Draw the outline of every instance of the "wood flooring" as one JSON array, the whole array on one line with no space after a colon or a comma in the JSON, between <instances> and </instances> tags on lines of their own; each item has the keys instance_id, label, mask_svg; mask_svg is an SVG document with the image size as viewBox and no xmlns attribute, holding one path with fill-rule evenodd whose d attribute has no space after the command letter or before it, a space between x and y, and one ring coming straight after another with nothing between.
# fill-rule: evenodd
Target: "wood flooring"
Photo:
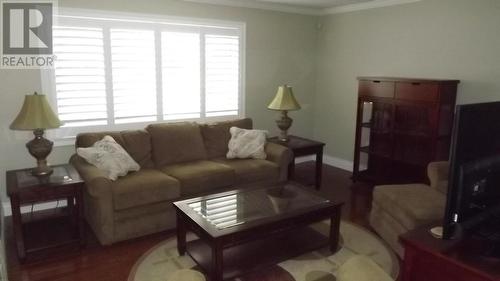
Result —
<instances>
[{"instance_id":1,"label":"wood flooring","mask_svg":"<svg viewBox=\"0 0 500 281\"><path fill-rule=\"evenodd\" d=\"M174 235L173 230L119 243L109 246L101 246L89 230L87 247L80 251L66 251L54 253L48 257L40 257L38 261L20 264L17 258L12 231L11 217L6 217L5 222L5 244L9 281L126 281L131 268L142 254L161 241ZM342 211L344 220L348 220L367 227L367 216L369 212L371 203L371 186L359 183L353 184L350 179L351 173L324 164L322 186L319 193L325 197L339 199L346 202ZM307 162L296 165L296 180L304 184L311 184L314 180L314 162ZM39 230L50 234L51 229Z\"/></svg>"}]
</instances>

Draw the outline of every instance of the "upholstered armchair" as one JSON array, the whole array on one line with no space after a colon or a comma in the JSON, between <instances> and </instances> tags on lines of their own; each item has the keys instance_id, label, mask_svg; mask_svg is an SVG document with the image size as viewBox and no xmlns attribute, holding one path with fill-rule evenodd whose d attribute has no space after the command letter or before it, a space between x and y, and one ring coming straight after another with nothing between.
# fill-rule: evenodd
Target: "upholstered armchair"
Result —
<instances>
[{"instance_id":1,"label":"upholstered armchair","mask_svg":"<svg viewBox=\"0 0 500 281\"><path fill-rule=\"evenodd\" d=\"M448 162L434 162L429 164L427 169L430 185L419 183L414 184L386 185L374 186L372 208L370 215L370 224L373 228L396 252L402 258L404 254L403 246L399 243L399 236L413 229L425 224L443 219L446 198L448 179Z\"/></svg>"}]
</instances>

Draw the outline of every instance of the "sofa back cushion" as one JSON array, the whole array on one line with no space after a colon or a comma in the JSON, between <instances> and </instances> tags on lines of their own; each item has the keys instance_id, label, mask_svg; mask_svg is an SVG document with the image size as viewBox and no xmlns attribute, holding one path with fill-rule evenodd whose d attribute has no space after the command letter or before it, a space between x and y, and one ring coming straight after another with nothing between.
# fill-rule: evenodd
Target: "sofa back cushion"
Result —
<instances>
[{"instance_id":1,"label":"sofa back cushion","mask_svg":"<svg viewBox=\"0 0 500 281\"><path fill-rule=\"evenodd\" d=\"M205 160L207 157L199 125L197 123L185 122L181 122L177 123L172 123L154 124L150 125L145 129L151 134L153 151L153 161L157 167L162 167L166 165L193 161L200 160Z\"/></svg>"},{"instance_id":2,"label":"sofa back cushion","mask_svg":"<svg viewBox=\"0 0 500 281\"><path fill-rule=\"evenodd\" d=\"M134 160L143 168L150 168L154 167L152 159L152 150L150 134L144 130L130 130L128 131L124 131L85 133L78 134L76 141L76 147L89 147L107 135L111 136L117 143L121 145Z\"/></svg>"},{"instance_id":3,"label":"sofa back cushion","mask_svg":"<svg viewBox=\"0 0 500 281\"><path fill-rule=\"evenodd\" d=\"M202 135L205 146L207 153L207 157L210 159L214 158L225 157L228 150L228 143L231 138L230 129L232 126L245 129L252 129L253 126L251 118L242 119L214 123L204 124L200 125Z\"/></svg>"}]
</instances>

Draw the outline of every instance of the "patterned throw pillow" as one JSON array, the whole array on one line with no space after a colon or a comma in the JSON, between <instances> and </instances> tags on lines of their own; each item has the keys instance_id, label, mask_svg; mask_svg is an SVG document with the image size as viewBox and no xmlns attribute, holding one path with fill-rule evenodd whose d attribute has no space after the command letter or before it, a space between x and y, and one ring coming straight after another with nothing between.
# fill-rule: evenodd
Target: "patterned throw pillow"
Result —
<instances>
[{"instance_id":1,"label":"patterned throw pillow","mask_svg":"<svg viewBox=\"0 0 500 281\"><path fill-rule=\"evenodd\" d=\"M243 129L235 127L230 127L231 138L228 145L229 150L226 156L229 159L240 158L244 158L265 159L267 156L264 149L266 141L267 131L261 130L251 130Z\"/></svg>"},{"instance_id":2,"label":"patterned throw pillow","mask_svg":"<svg viewBox=\"0 0 500 281\"><path fill-rule=\"evenodd\" d=\"M123 147L116 142L111 136L105 136L102 140L95 142L92 147L84 148L77 148L77 154L83 158L88 162L106 173L109 179L115 181L118 177L127 175L129 171L138 171L140 167L123 148Z\"/></svg>"}]
</instances>

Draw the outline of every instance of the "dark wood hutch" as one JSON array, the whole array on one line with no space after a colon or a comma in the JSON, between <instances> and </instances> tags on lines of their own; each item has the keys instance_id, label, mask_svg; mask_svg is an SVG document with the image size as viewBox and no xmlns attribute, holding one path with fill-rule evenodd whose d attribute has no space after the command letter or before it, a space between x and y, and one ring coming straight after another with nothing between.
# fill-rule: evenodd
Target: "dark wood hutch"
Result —
<instances>
[{"instance_id":1,"label":"dark wood hutch","mask_svg":"<svg viewBox=\"0 0 500 281\"><path fill-rule=\"evenodd\" d=\"M426 166L431 161L448 160L458 80L442 80L384 77L359 77L358 99L353 174L353 180L367 181L375 183L401 183L426 181Z\"/></svg>"}]
</instances>

